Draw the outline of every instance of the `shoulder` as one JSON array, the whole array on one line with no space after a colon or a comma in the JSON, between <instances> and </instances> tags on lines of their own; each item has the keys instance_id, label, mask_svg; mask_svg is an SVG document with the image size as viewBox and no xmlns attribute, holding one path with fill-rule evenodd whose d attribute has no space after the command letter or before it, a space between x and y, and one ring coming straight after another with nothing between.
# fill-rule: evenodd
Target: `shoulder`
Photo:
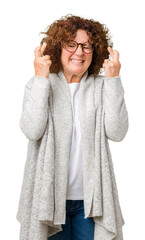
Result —
<instances>
[{"instance_id":1,"label":"shoulder","mask_svg":"<svg viewBox=\"0 0 145 240\"><path fill-rule=\"evenodd\" d=\"M56 85L58 84L58 79L59 81L58 74L56 73L49 73L49 76L50 84L55 86Z\"/></svg>"},{"instance_id":2,"label":"shoulder","mask_svg":"<svg viewBox=\"0 0 145 240\"><path fill-rule=\"evenodd\" d=\"M49 73L49 78L52 79L57 78L59 76L55 73Z\"/></svg>"},{"instance_id":3,"label":"shoulder","mask_svg":"<svg viewBox=\"0 0 145 240\"><path fill-rule=\"evenodd\" d=\"M89 79L93 79L95 82L102 81L104 80L105 76L101 75L102 74L95 76L92 74L87 77Z\"/></svg>"},{"instance_id":4,"label":"shoulder","mask_svg":"<svg viewBox=\"0 0 145 240\"><path fill-rule=\"evenodd\" d=\"M90 75L88 75L87 78L88 79L90 80L91 79L95 81L95 82L100 80L100 81L104 79L105 77L103 75L99 75L95 76L92 74Z\"/></svg>"},{"instance_id":5,"label":"shoulder","mask_svg":"<svg viewBox=\"0 0 145 240\"><path fill-rule=\"evenodd\" d=\"M49 73L49 79L52 80L58 78L58 75L55 73Z\"/></svg>"},{"instance_id":6,"label":"shoulder","mask_svg":"<svg viewBox=\"0 0 145 240\"><path fill-rule=\"evenodd\" d=\"M94 77L95 82L99 81L103 81L105 77L102 75L98 75Z\"/></svg>"},{"instance_id":7,"label":"shoulder","mask_svg":"<svg viewBox=\"0 0 145 240\"><path fill-rule=\"evenodd\" d=\"M106 78L102 75L98 75L94 77L94 78L95 89L99 90L97 89L102 89L104 82L104 78Z\"/></svg>"}]
</instances>

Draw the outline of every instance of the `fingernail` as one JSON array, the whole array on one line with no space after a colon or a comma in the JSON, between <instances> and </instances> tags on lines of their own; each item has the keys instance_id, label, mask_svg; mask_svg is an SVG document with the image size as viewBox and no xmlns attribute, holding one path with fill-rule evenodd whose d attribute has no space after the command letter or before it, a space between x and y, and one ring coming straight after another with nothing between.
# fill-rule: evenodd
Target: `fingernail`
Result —
<instances>
[{"instance_id":1,"label":"fingernail","mask_svg":"<svg viewBox=\"0 0 145 240\"><path fill-rule=\"evenodd\" d=\"M43 42L43 46L44 46L48 43L45 42Z\"/></svg>"}]
</instances>

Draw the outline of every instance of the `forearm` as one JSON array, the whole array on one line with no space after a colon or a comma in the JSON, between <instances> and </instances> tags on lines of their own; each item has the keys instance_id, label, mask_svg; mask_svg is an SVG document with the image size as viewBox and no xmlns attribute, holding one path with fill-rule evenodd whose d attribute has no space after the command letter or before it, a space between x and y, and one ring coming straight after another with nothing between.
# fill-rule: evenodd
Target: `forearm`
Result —
<instances>
[{"instance_id":1,"label":"forearm","mask_svg":"<svg viewBox=\"0 0 145 240\"><path fill-rule=\"evenodd\" d=\"M42 137L43 134L45 129L48 118L48 99L49 95L50 81L49 79L36 76L33 76L28 82L25 86L25 90L23 100L22 114L20 120L20 126L23 132L29 140L37 140Z\"/></svg>"},{"instance_id":2,"label":"forearm","mask_svg":"<svg viewBox=\"0 0 145 240\"><path fill-rule=\"evenodd\" d=\"M105 122L105 130L107 138L113 141L119 141L123 140L127 132L128 128L128 113L126 107L124 96L124 90L122 85L121 78L119 75L118 77L108 78L104 78L104 95L103 93L104 98L104 102Z\"/></svg>"}]
</instances>

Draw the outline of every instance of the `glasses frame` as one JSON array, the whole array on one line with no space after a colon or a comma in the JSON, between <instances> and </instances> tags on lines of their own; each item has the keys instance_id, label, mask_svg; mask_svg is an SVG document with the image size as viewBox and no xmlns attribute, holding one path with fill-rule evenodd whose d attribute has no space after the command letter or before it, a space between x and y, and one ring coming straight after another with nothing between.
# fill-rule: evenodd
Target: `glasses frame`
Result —
<instances>
[{"instance_id":1,"label":"glasses frame","mask_svg":"<svg viewBox=\"0 0 145 240\"><path fill-rule=\"evenodd\" d=\"M82 51L86 54L89 54L93 52L94 51L94 47L92 44L92 51L88 53L85 52L84 49L84 45L89 42L79 43L75 42L77 41L71 40L69 41L64 44L63 45L64 48L69 52L75 52L78 48L79 45L81 45L82 49ZM74 51L70 51L66 48L66 44L70 42L72 42L76 43L76 49Z\"/></svg>"}]
</instances>

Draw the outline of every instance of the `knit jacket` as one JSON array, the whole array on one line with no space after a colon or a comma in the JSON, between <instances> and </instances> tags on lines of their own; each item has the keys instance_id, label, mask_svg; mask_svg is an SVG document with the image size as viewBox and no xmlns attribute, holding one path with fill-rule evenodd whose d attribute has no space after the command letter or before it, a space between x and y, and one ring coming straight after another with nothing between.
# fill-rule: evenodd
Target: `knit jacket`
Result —
<instances>
[{"instance_id":1,"label":"knit jacket","mask_svg":"<svg viewBox=\"0 0 145 240\"><path fill-rule=\"evenodd\" d=\"M22 185L17 214L16 218L21 223L19 240L47 240L48 236L53 235L63 230L61 224L65 224L66 216L66 202L68 171L68 164L70 153L72 134L73 120L71 104L71 95L68 83L61 69L58 74L50 73L48 78L34 76L26 83L24 92L22 112L20 120L20 126L23 132L29 141ZM125 222L123 218L120 206L113 165L109 144L109 140L118 142L123 140L128 130L128 113L126 107L124 96L124 91L120 76L109 78L99 75L95 77L92 75L88 76L88 70L80 80L78 107L78 114L80 123L82 151L83 171L84 206L85 218L93 217L95 225L94 234L94 240L123 240L123 236L122 227Z\"/></svg>"}]
</instances>

